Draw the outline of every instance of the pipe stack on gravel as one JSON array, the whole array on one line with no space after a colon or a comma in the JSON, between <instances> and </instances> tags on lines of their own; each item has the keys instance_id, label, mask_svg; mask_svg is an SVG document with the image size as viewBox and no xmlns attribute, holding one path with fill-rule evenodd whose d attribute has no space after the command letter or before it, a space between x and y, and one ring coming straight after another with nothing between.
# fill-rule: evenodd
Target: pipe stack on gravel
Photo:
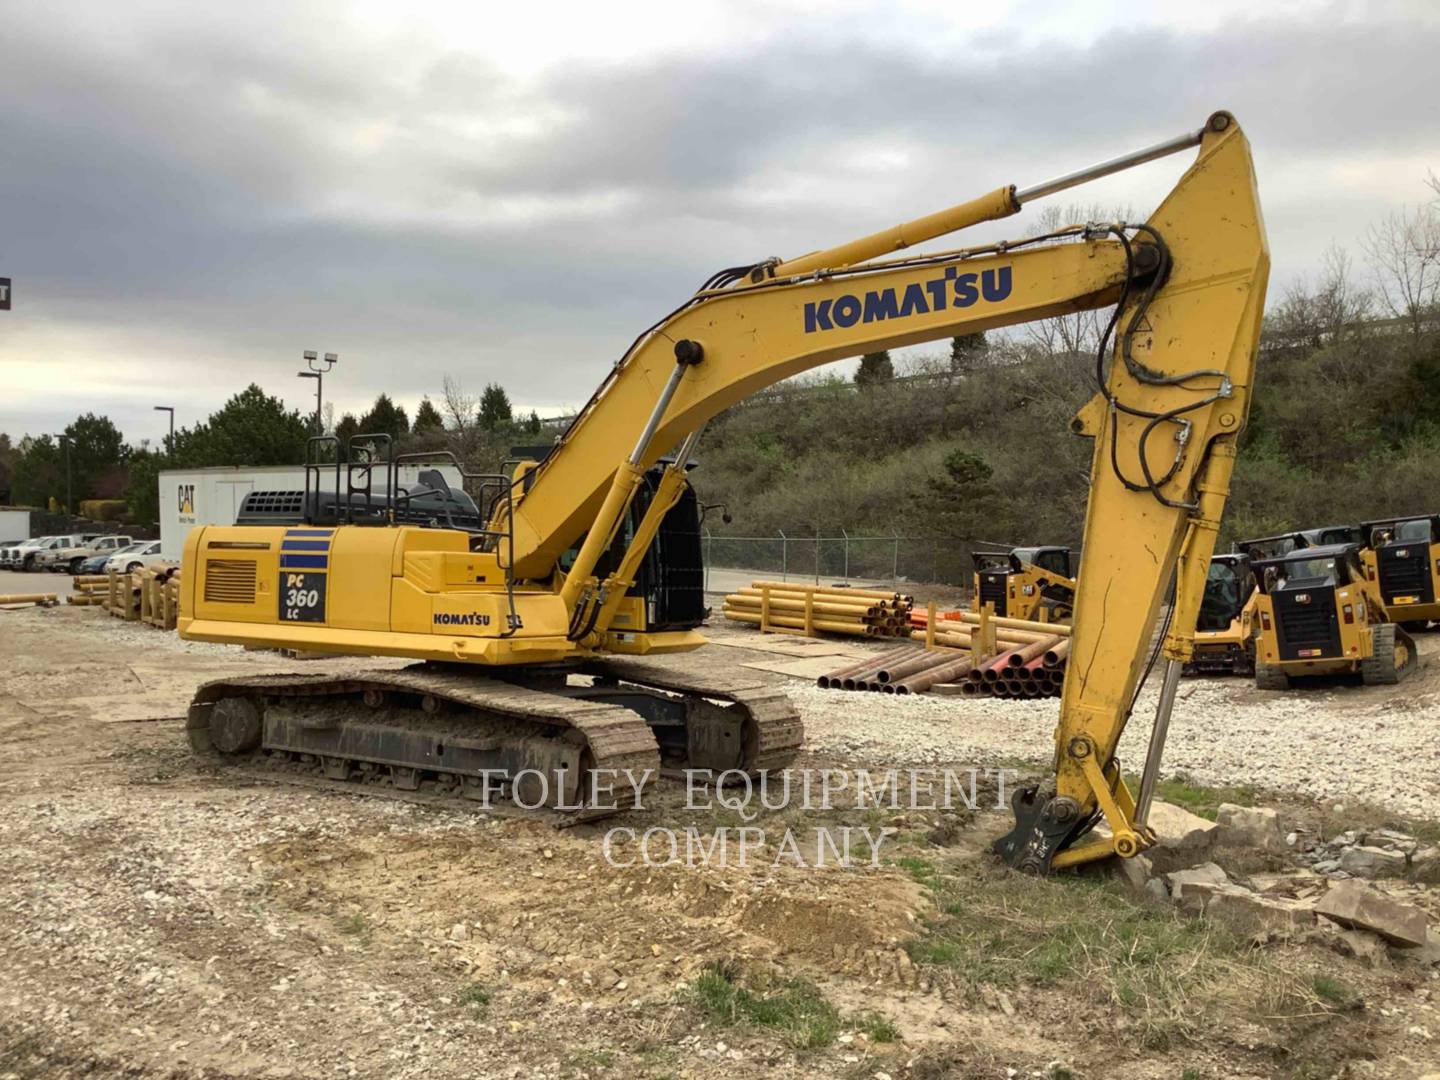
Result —
<instances>
[{"instance_id":1,"label":"pipe stack on gravel","mask_svg":"<svg viewBox=\"0 0 1440 1080\"><path fill-rule=\"evenodd\" d=\"M1055 635L1026 645L1015 646L995 657L974 666L969 672L961 692L968 696L985 696L1005 698L1038 698L1059 696L1063 687L1066 658L1069 652L1070 638Z\"/></svg>"},{"instance_id":2,"label":"pipe stack on gravel","mask_svg":"<svg viewBox=\"0 0 1440 1080\"><path fill-rule=\"evenodd\" d=\"M6 594L0 595L0 607L27 605L33 605L43 607L57 606L58 602L58 594L50 593L34 593L32 594Z\"/></svg>"},{"instance_id":3,"label":"pipe stack on gravel","mask_svg":"<svg viewBox=\"0 0 1440 1080\"><path fill-rule=\"evenodd\" d=\"M914 598L897 592L764 581L754 581L751 586L725 596L723 613L731 620L761 626L762 630L778 629L782 632L816 632L867 637L907 637L910 633L910 613Z\"/></svg>"},{"instance_id":4,"label":"pipe stack on gravel","mask_svg":"<svg viewBox=\"0 0 1440 1080\"><path fill-rule=\"evenodd\" d=\"M995 641L1005 647L1031 644L1057 636L1069 639L1070 625L1038 622L994 615L990 620L995 628ZM978 613L958 612L945 612L936 619L935 644L964 648L971 647L973 637L982 617ZM911 630L912 639L924 640L927 634L924 629Z\"/></svg>"},{"instance_id":5,"label":"pipe stack on gravel","mask_svg":"<svg viewBox=\"0 0 1440 1080\"><path fill-rule=\"evenodd\" d=\"M78 575L73 578L73 592L67 599L67 603L78 606L104 605L108 603L109 593L109 579L107 575Z\"/></svg>"},{"instance_id":6,"label":"pipe stack on gravel","mask_svg":"<svg viewBox=\"0 0 1440 1080\"><path fill-rule=\"evenodd\" d=\"M964 653L948 649L928 650L920 646L907 645L822 675L816 682L820 688L878 692L902 695L922 693L938 684L951 682L965 676L971 669L972 659Z\"/></svg>"}]
</instances>

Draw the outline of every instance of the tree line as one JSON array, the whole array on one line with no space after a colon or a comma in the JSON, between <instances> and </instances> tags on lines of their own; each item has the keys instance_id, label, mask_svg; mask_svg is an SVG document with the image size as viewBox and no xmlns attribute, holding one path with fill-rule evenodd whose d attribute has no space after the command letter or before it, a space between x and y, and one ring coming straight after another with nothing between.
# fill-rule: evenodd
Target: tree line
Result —
<instances>
[{"instance_id":1,"label":"tree line","mask_svg":"<svg viewBox=\"0 0 1440 1080\"><path fill-rule=\"evenodd\" d=\"M203 421L177 430L164 446L127 442L118 427L106 416L88 412L72 421L59 436L48 434L15 438L0 432L0 505L65 508L73 513L83 500L124 500L129 522L149 524L158 520L158 475L161 470L229 466L252 467L296 465L305 460L308 440L317 433L314 414L286 408L281 400L252 383ZM427 395L416 408L413 422L404 407L382 392L360 417L347 413L324 429L347 445L356 435L389 435L395 452L449 450L473 466L495 470L515 441L541 436L542 422L536 413L517 418L506 390L491 382L477 397L468 396L457 382L447 379L440 408ZM321 447L321 458L333 452Z\"/></svg>"}]
</instances>

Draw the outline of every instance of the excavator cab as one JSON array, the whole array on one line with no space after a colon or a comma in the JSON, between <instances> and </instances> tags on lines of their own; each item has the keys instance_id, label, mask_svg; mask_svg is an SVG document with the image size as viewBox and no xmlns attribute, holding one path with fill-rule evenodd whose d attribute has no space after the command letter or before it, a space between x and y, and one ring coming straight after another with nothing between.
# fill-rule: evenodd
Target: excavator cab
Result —
<instances>
[{"instance_id":1,"label":"excavator cab","mask_svg":"<svg viewBox=\"0 0 1440 1080\"><path fill-rule=\"evenodd\" d=\"M974 552L972 558L976 568L972 609L978 613L985 603L993 604L995 615L1035 621L1056 622L1068 618L1073 607L1075 584L1072 553L1069 548L1056 546L1015 547L1008 552Z\"/></svg>"},{"instance_id":2,"label":"excavator cab","mask_svg":"<svg viewBox=\"0 0 1440 1080\"><path fill-rule=\"evenodd\" d=\"M1255 578L1248 555L1237 553L1212 556L1197 621L1194 656L1185 666L1185 675L1220 673L1250 676L1254 674L1255 650L1254 638Z\"/></svg>"},{"instance_id":3,"label":"excavator cab","mask_svg":"<svg viewBox=\"0 0 1440 1080\"><path fill-rule=\"evenodd\" d=\"M684 631L699 627L710 614L704 602L704 555L701 541L700 504L694 488L687 485L661 520L658 532L641 562L638 573L614 617L615 633L624 633L627 627L649 631ZM665 467L672 459L664 459L645 473L628 514L611 545L598 564L598 572L608 575L618 567L656 494Z\"/></svg>"},{"instance_id":4,"label":"excavator cab","mask_svg":"<svg viewBox=\"0 0 1440 1080\"><path fill-rule=\"evenodd\" d=\"M1433 621L1440 620L1440 515L1364 522L1362 526L1368 548L1361 553L1367 578L1377 584L1389 617L1411 632L1422 631Z\"/></svg>"},{"instance_id":5,"label":"excavator cab","mask_svg":"<svg viewBox=\"0 0 1440 1080\"><path fill-rule=\"evenodd\" d=\"M1413 642L1404 631L1389 621L1377 590L1362 569L1358 544L1341 544L1297 549L1284 556L1260 560L1253 565L1258 587L1257 609L1259 632L1256 644L1256 686L1262 689L1289 689L1293 679L1359 673L1367 684L1397 683L1413 671L1417 660Z\"/></svg>"}]
</instances>

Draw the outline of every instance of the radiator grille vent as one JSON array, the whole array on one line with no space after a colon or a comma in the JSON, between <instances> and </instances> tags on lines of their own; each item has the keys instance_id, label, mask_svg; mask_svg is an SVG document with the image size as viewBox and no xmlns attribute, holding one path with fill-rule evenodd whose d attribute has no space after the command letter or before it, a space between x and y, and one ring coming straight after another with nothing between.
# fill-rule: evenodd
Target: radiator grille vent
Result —
<instances>
[{"instance_id":1,"label":"radiator grille vent","mask_svg":"<svg viewBox=\"0 0 1440 1080\"><path fill-rule=\"evenodd\" d=\"M204 598L206 602L250 604L255 603L257 562L249 560L208 559L206 563Z\"/></svg>"}]
</instances>

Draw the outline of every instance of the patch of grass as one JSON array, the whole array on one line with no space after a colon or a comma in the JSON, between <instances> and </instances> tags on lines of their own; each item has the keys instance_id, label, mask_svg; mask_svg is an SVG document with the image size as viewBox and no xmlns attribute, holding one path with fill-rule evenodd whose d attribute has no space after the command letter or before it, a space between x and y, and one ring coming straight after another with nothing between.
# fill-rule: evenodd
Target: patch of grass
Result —
<instances>
[{"instance_id":1,"label":"patch of grass","mask_svg":"<svg viewBox=\"0 0 1440 1080\"><path fill-rule=\"evenodd\" d=\"M1167 779L1160 780L1156 787L1156 797L1211 821L1215 820L1219 806L1224 803L1232 803L1241 806L1255 806L1259 795L1258 791L1248 786L1210 786L1197 783L1182 773ZM1127 775L1126 782L1132 792L1139 791L1139 777Z\"/></svg>"},{"instance_id":2,"label":"patch of grass","mask_svg":"<svg viewBox=\"0 0 1440 1080\"><path fill-rule=\"evenodd\" d=\"M934 894L939 912L907 949L916 965L944 968L955 981L977 996L985 987L1062 986L1123 1009L1138 1022L1140 1041L1155 1048L1204 1031L1207 1009L1228 1007L1255 988L1264 959L1243 938L1224 929L1130 897L1118 883L1107 879L1059 875L1038 879L1001 868L976 870L972 864L951 875L942 866L919 878Z\"/></svg>"},{"instance_id":3,"label":"patch of grass","mask_svg":"<svg viewBox=\"0 0 1440 1080\"><path fill-rule=\"evenodd\" d=\"M862 1013L853 1018L854 1024L862 1031L875 1043L886 1044L898 1041L900 1037L899 1028L887 1017L873 1013Z\"/></svg>"},{"instance_id":4,"label":"patch of grass","mask_svg":"<svg viewBox=\"0 0 1440 1080\"><path fill-rule=\"evenodd\" d=\"M373 935L373 927L369 921L363 913L357 912L338 920L338 929L341 934L357 938L363 943L368 943Z\"/></svg>"},{"instance_id":5,"label":"patch of grass","mask_svg":"<svg viewBox=\"0 0 1440 1080\"><path fill-rule=\"evenodd\" d=\"M601 1050L586 1050L578 1051L570 1055L566 1062L571 1066L577 1068L608 1068L616 1062L616 1055L614 1051L607 1049Z\"/></svg>"},{"instance_id":6,"label":"patch of grass","mask_svg":"<svg viewBox=\"0 0 1440 1080\"><path fill-rule=\"evenodd\" d=\"M894 864L907 872L915 880L923 884L930 885L936 881L937 869L934 863L929 860L915 856L904 856L894 860Z\"/></svg>"},{"instance_id":7,"label":"patch of grass","mask_svg":"<svg viewBox=\"0 0 1440 1080\"><path fill-rule=\"evenodd\" d=\"M492 992L481 983L472 983L461 989L457 996L457 1000L463 1005L471 1005L477 1013L483 1014L492 1000Z\"/></svg>"},{"instance_id":8,"label":"patch of grass","mask_svg":"<svg viewBox=\"0 0 1440 1080\"><path fill-rule=\"evenodd\" d=\"M829 1003L812 983L802 979L789 979L756 992L739 985L720 967L712 965L690 984L689 996L718 1023L728 1025L747 1023L780 1030L797 1049L820 1049L832 1044L841 1030L842 1020L839 1011Z\"/></svg>"},{"instance_id":9,"label":"patch of grass","mask_svg":"<svg viewBox=\"0 0 1440 1080\"><path fill-rule=\"evenodd\" d=\"M1317 975L1312 979L1311 988L1318 999L1325 1005L1344 1010L1354 1009L1360 1005L1361 997L1352 987L1340 980L1329 976Z\"/></svg>"}]
</instances>

